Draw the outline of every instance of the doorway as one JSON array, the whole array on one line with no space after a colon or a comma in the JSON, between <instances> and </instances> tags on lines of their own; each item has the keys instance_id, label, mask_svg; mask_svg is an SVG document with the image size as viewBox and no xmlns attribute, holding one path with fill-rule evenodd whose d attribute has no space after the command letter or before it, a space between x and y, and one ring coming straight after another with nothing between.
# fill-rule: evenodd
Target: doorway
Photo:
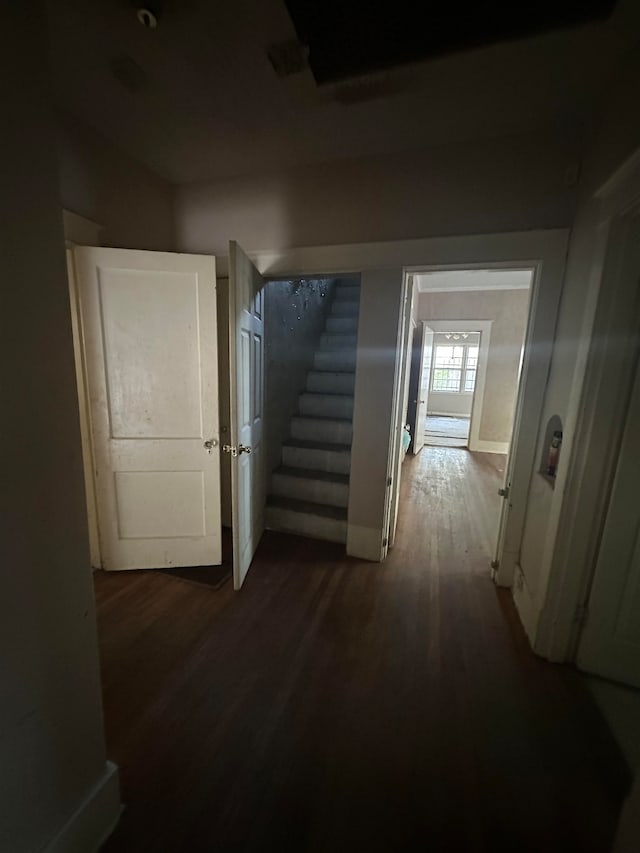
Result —
<instances>
[{"instance_id":1,"label":"doorway","mask_svg":"<svg viewBox=\"0 0 640 853\"><path fill-rule=\"evenodd\" d=\"M435 335L428 352L423 353L424 371L428 370L427 383L427 411L424 444L431 446L468 447L472 412L478 368L481 332L477 331L444 331Z\"/></svg>"},{"instance_id":2,"label":"doorway","mask_svg":"<svg viewBox=\"0 0 640 853\"><path fill-rule=\"evenodd\" d=\"M360 283L359 275L307 275L264 278L262 288L264 311L264 389L265 529L344 543L346 539L350 457ZM229 364L227 354L222 346L220 355L221 429L224 434L228 426L229 400ZM231 528L231 459L222 457L222 518L224 526ZM229 283L223 279L218 289L219 337L223 341L228 315Z\"/></svg>"},{"instance_id":3,"label":"doorway","mask_svg":"<svg viewBox=\"0 0 640 853\"><path fill-rule=\"evenodd\" d=\"M426 496L445 481L454 482L459 475L484 480L489 492L477 489L476 500L491 511L488 539L495 542L502 508L499 493L505 492L493 481L506 479L530 309L533 269L488 269L427 270L414 273L414 323L412 365L406 419L412 438L408 458L421 455L420 477L424 478ZM451 495L453 516L471 510L453 491ZM480 535L487 542L487 520L477 527Z\"/></svg>"}]
</instances>

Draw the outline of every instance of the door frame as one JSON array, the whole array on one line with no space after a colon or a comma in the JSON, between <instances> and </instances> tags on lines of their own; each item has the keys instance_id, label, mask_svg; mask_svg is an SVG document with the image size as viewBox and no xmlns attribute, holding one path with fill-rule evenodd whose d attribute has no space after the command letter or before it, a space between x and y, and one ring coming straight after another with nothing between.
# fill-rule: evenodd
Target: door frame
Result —
<instances>
[{"instance_id":1,"label":"door frame","mask_svg":"<svg viewBox=\"0 0 640 853\"><path fill-rule=\"evenodd\" d=\"M507 450L501 442L495 442L481 441L479 435L481 421L482 417L488 360L493 320L423 320L422 323L432 329L437 335L446 332L480 332L480 343L476 381L473 394L468 443L470 451L503 453Z\"/></svg>"},{"instance_id":2,"label":"door frame","mask_svg":"<svg viewBox=\"0 0 640 853\"><path fill-rule=\"evenodd\" d=\"M90 559L91 568L95 570L102 568L96 494L93 436L87 380L83 322L80 307L73 250L75 246L84 245L100 246L103 226L69 210L63 208L62 213L66 252L66 257L75 368L79 410L79 418L87 516Z\"/></svg>"},{"instance_id":3,"label":"door frame","mask_svg":"<svg viewBox=\"0 0 640 853\"><path fill-rule=\"evenodd\" d=\"M621 296L614 248L625 218L640 205L640 152L639 148L592 196L585 215L592 224L594 250L588 276L581 350L574 378L577 402L567 418L568 426L573 422L573 439L569 447L563 445L565 478L562 504L556 515L556 529L563 532L556 540L550 562L548 585L535 640L536 652L555 662L574 661L585 616L620 447L625 414L633 381L633 364L611 373L608 366L615 356L605 342L622 329L626 335L638 334L637 317L615 309ZM604 346L593 347L593 341L605 341ZM598 411L607 411L607 418L598 418ZM585 536L585 518L588 522Z\"/></svg>"},{"instance_id":4,"label":"door frame","mask_svg":"<svg viewBox=\"0 0 640 853\"><path fill-rule=\"evenodd\" d=\"M399 344L396 350L396 365L393 396L394 404L389 442L388 481L391 485L387 492L384 521L383 560L386 556L389 548L394 546L397 525L403 456L402 442L408 395L409 373L413 322L412 318L415 295L414 276L406 273L403 276L402 308L399 319L398 340Z\"/></svg>"}]
</instances>

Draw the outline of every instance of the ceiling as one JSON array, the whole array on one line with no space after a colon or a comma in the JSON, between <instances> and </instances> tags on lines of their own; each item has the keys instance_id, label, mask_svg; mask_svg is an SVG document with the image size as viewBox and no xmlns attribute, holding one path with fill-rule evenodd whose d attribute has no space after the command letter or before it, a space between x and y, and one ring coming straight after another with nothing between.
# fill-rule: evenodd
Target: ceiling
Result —
<instances>
[{"instance_id":1,"label":"ceiling","mask_svg":"<svg viewBox=\"0 0 640 853\"><path fill-rule=\"evenodd\" d=\"M530 287L532 274L531 270L448 270L416 274L415 278L419 292L472 291L501 290L526 289Z\"/></svg>"},{"instance_id":2,"label":"ceiling","mask_svg":"<svg viewBox=\"0 0 640 853\"><path fill-rule=\"evenodd\" d=\"M309 67L285 77L277 75L266 51L274 45L297 42L296 32L283 0L235 0L234 4L199 0L166 0L157 29L145 29L136 19L136 7L128 0L49 0L49 13L53 83L60 108L91 125L116 145L164 177L178 183L271 172L323 161L394 153L430 146L546 131L559 135L576 134L588 119L594 101L625 54L634 47L640 34L640 2L620 0L609 20L456 53L341 82L318 85Z\"/></svg>"}]
</instances>

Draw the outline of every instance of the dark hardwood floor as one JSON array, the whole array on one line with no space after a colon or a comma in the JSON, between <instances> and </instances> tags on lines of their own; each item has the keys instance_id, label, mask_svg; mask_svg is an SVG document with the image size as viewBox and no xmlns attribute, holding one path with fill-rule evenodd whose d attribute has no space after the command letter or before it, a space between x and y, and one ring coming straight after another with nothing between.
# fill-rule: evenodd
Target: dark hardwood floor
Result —
<instances>
[{"instance_id":1,"label":"dark hardwood floor","mask_svg":"<svg viewBox=\"0 0 640 853\"><path fill-rule=\"evenodd\" d=\"M97 573L96 585L109 757L120 765L125 812L105 849L109 853L157 851L503 851L608 851L626 781L605 724L571 668L549 665L531 654L508 592L494 588L488 568L498 508L499 457L431 446L405 463L397 544L384 565L347 559L339 546L272 533L265 534L242 592L234 594L231 583L204 585L162 572Z\"/></svg>"}]
</instances>

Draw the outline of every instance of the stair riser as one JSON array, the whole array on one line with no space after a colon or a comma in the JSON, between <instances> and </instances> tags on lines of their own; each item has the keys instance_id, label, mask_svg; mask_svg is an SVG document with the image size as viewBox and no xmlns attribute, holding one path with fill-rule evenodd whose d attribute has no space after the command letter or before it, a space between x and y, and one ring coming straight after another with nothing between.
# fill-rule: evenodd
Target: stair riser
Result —
<instances>
[{"instance_id":1,"label":"stair riser","mask_svg":"<svg viewBox=\"0 0 640 853\"><path fill-rule=\"evenodd\" d=\"M266 507L265 524L268 529L293 533L313 538L342 543L346 543L347 529L347 524L345 520L327 518L306 513L300 513L278 507Z\"/></svg>"},{"instance_id":2,"label":"stair riser","mask_svg":"<svg viewBox=\"0 0 640 853\"><path fill-rule=\"evenodd\" d=\"M307 377L307 390L313 393L328 394L340 394L353 395L355 384L355 374L351 373L310 372Z\"/></svg>"},{"instance_id":3,"label":"stair riser","mask_svg":"<svg viewBox=\"0 0 640 853\"><path fill-rule=\"evenodd\" d=\"M307 441L314 441L326 443L351 444L353 430L351 422L326 421L319 419L295 418L291 422L291 436L295 439Z\"/></svg>"},{"instance_id":4,"label":"stair riser","mask_svg":"<svg viewBox=\"0 0 640 853\"><path fill-rule=\"evenodd\" d=\"M344 301L358 301L360 297L360 290L359 286L338 286L335 291L334 298L335 300Z\"/></svg>"},{"instance_id":5,"label":"stair riser","mask_svg":"<svg viewBox=\"0 0 640 853\"><path fill-rule=\"evenodd\" d=\"M342 351L317 351L314 356L314 369L321 371L355 371L356 361L355 351L351 353Z\"/></svg>"},{"instance_id":6,"label":"stair riser","mask_svg":"<svg viewBox=\"0 0 640 853\"><path fill-rule=\"evenodd\" d=\"M346 316L353 317L357 319L359 311L359 302L338 300L332 303L331 310L331 314L334 316Z\"/></svg>"},{"instance_id":7,"label":"stair riser","mask_svg":"<svg viewBox=\"0 0 640 853\"><path fill-rule=\"evenodd\" d=\"M308 416L312 416L351 420L353 416L353 397L349 397L322 393L320 394L304 394L299 397L299 409L301 415Z\"/></svg>"},{"instance_id":8,"label":"stair riser","mask_svg":"<svg viewBox=\"0 0 640 853\"><path fill-rule=\"evenodd\" d=\"M282 450L282 461L284 466L331 473L350 474L350 452L344 451L333 451L314 448L293 447L285 445Z\"/></svg>"},{"instance_id":9,"label":"stair riser","mask_svg":"<svg viewBox=\"0 0 640 853\"><path fill-rule=\"evenodd\" d=\"M345 334L323 334L321 337L321 341L320 345L322 350L346 350L355 349L357 344L357 335Z\"/></svg>"},{"instance_id":10,"label":"stair riser","mask_svg":"<svg viewBox=\"0 0 640 853\"><path fill-rule=\"evenodd\" d=\"M311 502L330 506L347 508L348 504L348 495L349 491L348 484L325 482L325 481L285 475L274 473L272 477L271 493L277 496Z\"/></svg>"},{"instance_id":11,"label":"stair riser","mask_svg":"<svg viewBox=\"0 0 640 853\"><path fill-rule=\"evenodd\" d=\"M357 332L358 321L358 317L351 317L335 316L327 318L325 327L326 333L351 333L353 334Z\"/></svg>"}]
</instances>

